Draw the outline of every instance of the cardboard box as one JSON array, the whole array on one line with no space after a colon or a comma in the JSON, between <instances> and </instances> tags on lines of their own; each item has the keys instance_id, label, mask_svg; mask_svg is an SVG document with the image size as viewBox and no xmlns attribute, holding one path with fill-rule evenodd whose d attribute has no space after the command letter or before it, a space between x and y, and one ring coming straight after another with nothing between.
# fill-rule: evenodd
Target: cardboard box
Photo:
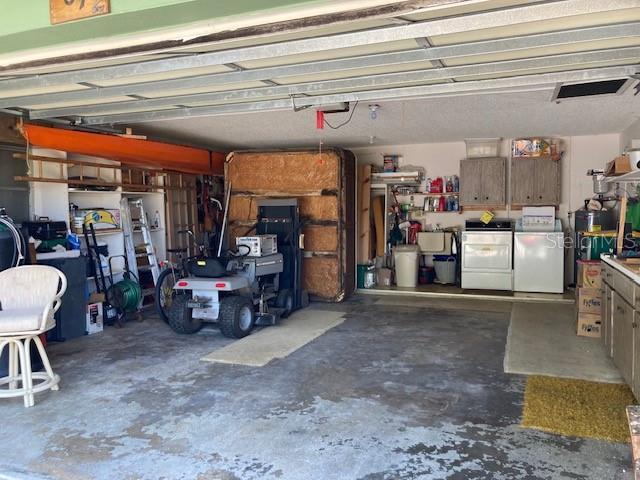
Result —
<instances>
[{"instance_id":1,"label":"cardboard box","mask_svg":"<svg viewBox=\"0 0 640 480\"><path fill-rule=\"evenodd\" d=\"M98 333L102 331L104 322L103 315L103 303L91 303L87 305L86 322L86 331L88 335Z\"/></svg>"},{"instance_id":2,"label":"cardboard box","mask_svg":"<svg viewBox=\"0 0 640 480\"><path fill-rule=\"evenodd\" d=\"M578 313L577 326L577 336L596 337L601 337L601 326L602 326L600 314L596 314Z\"/></svg>"},{"instance_id":3,"label":"cardboard box","mask_svg":"<svg viewBox=\"0 0 640 480\"><path fill-rule=\"evenodd\" d=\"M578 288L577 302L578 310L581 313L600 315L601 309L601 290L592 288Z\"/></svg>"},{"instance_id":4,"label":"cardboard box","mask_svg":"<svg viewBox=\"0 0 640 480\"><path fill-rule=\"evenodd\" d=\"M605 176L615 176L620 175L631 172L629 156L622 155L617 157L613 160L607 163L605 171Z\"/></svg>"},{"instance_id":5,"label":"cardboard box","mask_svg":"<svg viewBox=\"0 0 640 480\"><path fill-rule=\"evenodd\" d=\"M377 270L377 286L381 286L386 287L391 286L392 276L392 271L387 268L381 268Z\"/></svg>"},{"instance_id":6,"label":"cardboard box","mask_svg":"<svg viewBox=\"0 0 640 480\"><path fill-rule=\"evenodd\" d=\"M599 260L578 260L578 264L577 287L582 288L589 288L600 289L602 284L601 277L601 264Z\"/></svg>"},{"instance_id":7,"label":"cardboard box","mask_svg":"<svg viewBox=\"0 0 640 480\"><path fill-rule=\"evenodd\" d=\"M532 157L547 156L551 155L551 142L549 139L541 138L525 138L521 139L514 139L512 142L512 157Z\"/></svg>"}]
</instances>

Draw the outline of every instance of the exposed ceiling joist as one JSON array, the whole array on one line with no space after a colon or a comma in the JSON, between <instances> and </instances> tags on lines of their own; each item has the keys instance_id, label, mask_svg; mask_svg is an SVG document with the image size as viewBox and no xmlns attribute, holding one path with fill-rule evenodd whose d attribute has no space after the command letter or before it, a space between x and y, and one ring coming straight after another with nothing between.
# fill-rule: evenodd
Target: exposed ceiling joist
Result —
<instances>
[{"instance_id":1,"label":"exposed ceiling joist","mask_svg":"<svg viewBox=\"0 0 640 480\"><path fill-rule=\"evenodd\" d=\"M395 84L405 84L421 82L446 81L456 78L483 75L499 75L524 73L528 70L534 70L563 67L567 70L575 69L585 65L601 62L613 63L617 62L640 63L640 46L598 51L556 55L539 58L516 60L403 72L364 76L334 80L313 82L290 85L282 85L209 93L164 97L151 99L116 102L107 104L35 110L30 111L30 118L35 119L70 116L97 115L107 114L111 112L130 109L139 111L172 107L185 104L227 102L258 101L273 97L305 94L310 95L319 95L325 92L348 89L355 90L386 88Z\"/></svg>"},{"instance_id":2,"label":"exposed ceiling joist","mask_svg":"<svg viewBox=\"0 0 640 480\"><path fill-rule=\"evenodd\" d=\"M616 38L636 37L640 35L640 22L603 26L485 41L429 48L418 48L414 50L376 54L281 66L164 80L66 92L0 98L0 108L21 105L32 105L82 101L89 105L92 101L122 96L137 95L166 90L188 89L208 87L227 84L266 80L296 75L310 75L329 72L347 72L355 69L443 59L533 48L572 44Z\"/></svg>"},{"instance_id":3,"label":"exposed ceiling joist","mask_svg":"<svg viewBox=\"0 0 640 480\"><path fill-rule=\"evenodd\" d=\"M638 0L559 0L552 3L552 9L548 3L527 5L522 7L505 9L384 28L255 46L191 56L96 68L88 70L55 73L0 81L0 89L16 89L37 88L85 82L91 83L131 76L175 71L185 69L227 64L237 62L330 50L456 33L479 29L494 28L528 22L542 22L557 18L630 9L638 6Z\"/></svg>"},{"instance_id":4,"label":"exposed ceiling joist","mask_svg":"<svg viewBox=\"0 0 640 480\"><path fill-rule=\"evenodd\" d=\"M508 89L529 86L538 86L555 84L559 82L582 82L627 77L636 73L637 66L623 66L565 72L521 76L499 79L481 80L433 85L397 88L296 98L295 107L312 107L336 103L375 100L417 98L433 95L479 91L490 89ZM140 113L84 117L77 124L94 125L124 123L139 123L164 120L250 112L292 109L292 99L219 105L215 106L186 108Z\"/></svg>"}]
</instances>

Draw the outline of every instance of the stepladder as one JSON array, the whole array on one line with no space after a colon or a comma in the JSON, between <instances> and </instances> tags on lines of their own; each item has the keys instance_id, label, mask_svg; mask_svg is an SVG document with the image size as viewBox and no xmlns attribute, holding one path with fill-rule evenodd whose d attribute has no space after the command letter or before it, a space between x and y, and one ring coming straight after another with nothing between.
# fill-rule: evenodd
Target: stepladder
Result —
<instances>
[{"instance_id":1,"label":"stepladder","mask_svg":"<svg viewBox=\"0 0 640 480\"><path fill-rule=\"evenodd\" d=\"M157 283L160 271L156 252L151 233L153 227L145 210L143 199L135 199L123 198L121 202L122 220L124 233L125 249L130 269L139 280L142 293L141 300L142 306L154 304L145 301L148 297L152 297L155 293L155 287Z\"/></svg>"}]
</instances>

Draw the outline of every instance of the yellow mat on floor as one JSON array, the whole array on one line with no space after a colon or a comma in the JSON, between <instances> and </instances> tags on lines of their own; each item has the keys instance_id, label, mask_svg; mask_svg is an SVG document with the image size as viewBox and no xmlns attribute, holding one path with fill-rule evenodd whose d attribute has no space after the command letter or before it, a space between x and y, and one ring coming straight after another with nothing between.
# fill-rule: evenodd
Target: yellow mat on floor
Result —
<instances>
[{"instance_id":1,"label":"yellow mat on floor","mask_svg":"<svg viewBox=\"0 0 640 480\"><path fill-rule=\"evenodd\" d=\"M530 376L526 383L522 426L568 436L592 438L616 442L629 442L629 435L625 407L636 403L633 394L627 385L595 382L544 376Z\"/></svg>"},{"instance_id":2,"label":"yellow mat on floor","mask_svg":"<svg viewBox=\"0 0 640 480\"><path fill-rule=\"evenodd\" d=\"M310 308L306 308L295 312L288 318L280 322L275 326L264 328L211 353L201 358L202 361L259 367L263 367L273 360L284 358L343 322L345 315L341 312L317 310Z\"/></svg>"}]
</instances>

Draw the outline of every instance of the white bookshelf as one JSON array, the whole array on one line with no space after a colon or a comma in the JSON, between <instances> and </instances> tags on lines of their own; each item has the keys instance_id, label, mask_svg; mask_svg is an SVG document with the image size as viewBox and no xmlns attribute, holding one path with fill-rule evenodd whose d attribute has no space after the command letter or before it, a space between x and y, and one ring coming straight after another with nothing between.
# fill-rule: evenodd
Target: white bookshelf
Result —
<instances>
[{"instance_id":1,"label":"white bookshelf","mask_svg":"<svg viewBox=\"0 0 640 480\"><path fill-rule=\"evenodd\" d=\"M160 228L152 230L154 246L159 261L166 259L165 196L163 191L138 192L126 191L119 187L113 190L87 190L74 186L63 184L32 182L31 187L31 214L33 218L46 217L53 221L64 221L72 228L69 205L73 203L80 209L90 209L99 208L120 210L121 198L141 198L151 223L157 210L160 218ZM110 256L124 255L124 234L122 228L106 230L95 230L98 243L106 243ZM110 182L114 181L112 170L98 172L97 167L84 167L83 176L98 178ZM66 154L69 160L82 160L116 166L119 163L99 158ZM119 280L124 270L124 258L120 257L112 260L115 280ZM64 152L33 148L33 154L54 157L64 158ZM75 166L64 167L67 178L78 176L78 170ZM77 233L82 245L81 251L85 252L85 240L83 234ZM95 288L94 277L87 277L90 290ZM45 165L45 168L59 168L56 166ZM118 170L116 181L120 181L120 174ZM108 268L103 273L108 277Z\"/></svg>"}]
</instances>

